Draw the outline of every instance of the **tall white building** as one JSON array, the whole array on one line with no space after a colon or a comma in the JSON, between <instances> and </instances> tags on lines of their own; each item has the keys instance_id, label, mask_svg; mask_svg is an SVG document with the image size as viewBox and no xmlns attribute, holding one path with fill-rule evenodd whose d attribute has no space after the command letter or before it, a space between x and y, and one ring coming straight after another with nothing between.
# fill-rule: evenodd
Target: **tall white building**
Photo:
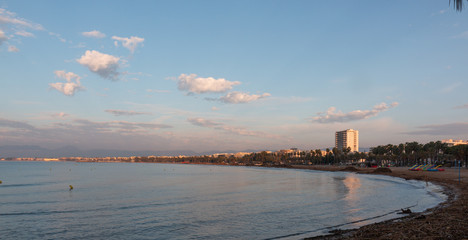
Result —
<instances>
[{"instance_id":1,"label":"tall white building","mask_svg":"<svg viewBox=\"0 0 468 240\"><path fill-rule=\"evenodd\" d=\"M335 133L335 147L339 149L340 150L342 150L349 147L351 148L351 152L358 152L359 150L359 133L357 130L349 129L348 129L343 131L339 131Z\"/></svg>"}]
</instances>

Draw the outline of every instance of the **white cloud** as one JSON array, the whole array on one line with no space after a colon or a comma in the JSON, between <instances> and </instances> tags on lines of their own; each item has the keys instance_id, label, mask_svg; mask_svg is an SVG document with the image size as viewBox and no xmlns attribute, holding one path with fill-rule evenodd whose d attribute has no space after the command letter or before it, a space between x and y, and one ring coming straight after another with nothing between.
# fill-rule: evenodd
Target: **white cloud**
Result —
<instances>
[{"instance_id":1,"label":"white cloud","mask_svg":"<svg viewBox=\"0 0 468 240\"><path fill-rule=\"evenodd\" d=\"M16 27L23 27L30 28L36 30L44 30L44 28L39 24L34 23L29 21L28 20L16 17L16 14L12 12L7 11L6 9L0 8L0 24L10 24L15 26Z\"/></svg>"},{"instance_id":2,"label":"white cloud","mask_svg":"<svg viewBox=\"0 0 468 240\"><path fill-rule=\"evenodd\" d=\"M151 115L150 113L144 112L129 111L125 110L112 110L108 109L110 110L106 110L104 111L113 114L115 116L126 116L143 115Z\"/></svg>"},{"instance_id":3,"label":"white cloud","mask_svg":"<svg viewBox=\"0 0 468 240\"><path fill-rule=\"evenodd\" d=\"M246 93L234 91L235 92L231 92L226 95L219 98L219 101L221 101L225 103L237 104L242 103L246 103L264 98L271 96L269 93L264 93L260 95Z\"/></svg>"},{"instance_id":4,"label":"white cloud","mask_svg":"<svg viewBox=\"0 0 468 240\"><path fill-rule=\"evenodd\" d=\"M224 124L220 123L209 120L202 118L189 118L186 120L194 125L203 127L207 127L211 128L222 125Z\"/></svg>"},{"instance_id":5,"label":"white cloud","mask_svg":"<svg viewBox=\"0 0 468 240\"><path fill-rule=\"evenodd\" d=\"M82 32L82 35L86 37L97 38L104 38L106 35L105 34L100 32L101 31L94 30L92 31L86 32Z\"/></svg>"},{"instance_id":6,"label":"white cloud","mask_svg":"<svg viewBox=\"0 0 468 240\"><path fill-rule=\"evenodd\" d=\"M27 37L31 37L35 36L31 33L26 31L26 29L37 30L44 30L44 28L39 24L34 23L25 19L17 17L15 13L10 12L3 8L0 8L0 46L3 42L7 42L9 40L15 40L15 35L20 36ZM9 51L15 49L9 48Z\"/></svg>"},{"instance_id":7,"label":"white cloud","mask_svg":"<svg viewBox=\"0 0 468 240\"><path fill-rule=\"evenodd\" d=\"M96 122L84 119L78 119L73 122L78 123L79 128L83 130L90 130L96 132L107 132L111 131L126 132L131 132L135 130L157 130L163 128L172 128L172 126L164 124L154 123L129 122L125 121Z\"/></svg>"},{"instance_id":8,"label":"white cloud","mask_svg":"<svg viewBox=\"0 0 468 240\"><path fill-rule=\"evenodd\" d=\"M69 116L69 114L62 112L58 113L55 113L51 115L53 118L65 118Z\"/></svg>"},{"instance_id":9,"label":"white cloud","mask_svg":"<svg viewBox=\"0 0 468 240\"><path fill-rule=\"evenodd\" d=\"M77 62L84 66L88 67L89 70L101 76L101 77L113 80L117 80L120 74L118 71L119 67L119 62L120 58L93 50L91 51L87 50L83 56L79 59L77 59Z\"/></svg>"},{"instance_id":10,"label":"white cloud","mask_svg":"<svg viewBox=\"0 0 468 240\"><path fill-rule=\"evenodd\" d=\"M346 113L340 111L336 112L336 108L331 106L323 116L322 113L318 113L318 116L312 118L313 121L321 123L346 122L365 119L375 116L379 113L385 111L389 109L397 106L399 104L396 102L394 102L389 105L382 103L377 105L371 110L357 110Z\"/></svg>"},{"instance_id":11,"label":"white cloud","mask_svg":"<svg viewBox=\"0 0 468 240\"><path fill-rule=\"evenodd\" d=\"M114 42L115 46L118 46L118 42L117 41L120 41L124 47L130 50L133 54L138 45L139 44L144 42L144 38L133 36L129 38L120 37L116 36L113 36L112 39L116 41Z\"/></svg>"},{"instance_id":12,"label":"white cloud","mask_svg":"<svg viewBox=\"0 0 468 240\"><path fill-rule=\"evenodd\" d=\"M52 32L49 32L49 35L52 36L56 37L58 39L62 42L64 43L68 41L60 35L60 34Z\"/></svg>"},{"instance_id":13,"label":"white cloud","mask_svg":"<svg viewBox=\"0 0 468 240\"><path fill-rule=\"evenodd\" d=\"M65 83L61 82L54 83L50 83L49 86L68 96L73 96L76 92L80 90L84 90L84 87L82 87L80 81L81 77L76 74L72 72L68 72L68 73L62 70L58 70L54 72L57 77L63 79L64 79L68 82Z\"/></svg>"},{"instance_id":14,"label":"white cloud","mask_svg":"<svg viewBox=\"0 0 468 240\"><path fill-rule=\"evenodd\" d=\"M187 91L191 93L216 93L225 92L231 89L234 85L238 85L241 83L237 81L229 81L223 78L216 79L211 77L205 78L197 77L196 73L187 75L182 73L178 78L178 89L182 91Z\"/></svg>"},{"instance_id":15,"label":"white cloud","mask_svg":"<svg viewBox=\"0 0 468 240\"><path fill-rule=\"evenodd\" d=\"M202 118L188 118L187 121L196 126L204 127L222 131L228 133L244 136L260 137L265 138L272 138L279 139L282 137L280 136L266 133L258 131L252 131L242 127L236 127L227 125L223 123L217 122L210 120Z\"/></svg>"},{"instance_id":16,"label":"white cloud","mask_svg":"<svg viewBox=\"0 0 468 240\"><path fill-rule=\"evenodd\" d=\"M8 51L11 52L19 52L19 49L16 47L12 45L8 46Z\"/></svg>"},{"instance_id":17,"label":"white cloud","mask_svg":"<svg viewBox=\"0 0 468 240\"><path fill-rule=\"evenodd\" d=\"M210 109L213 111L218 111L220 109L214 106Z\"/></svg>"},{"instance_id":18,"label":"white cloud","mask_svg":"<svg viewBox=\"0 0 468 240\"><path fill-rule=\"evenodd\" d=\"M27 37L34 37L34 34L26 31L24 30L19 31L15 32L15 34L20 36Z\"/></svg>"},{"instance_id":19,"label":"white cloud","mask_svg":"<svg viewBox=\"0 0 468 240\"><path fill-rule=\"evenodd\" d=\"M2 43L7 41L8 39L4 32L0 29L0 45L2 45Z\"/></svg>"}]
</instances>

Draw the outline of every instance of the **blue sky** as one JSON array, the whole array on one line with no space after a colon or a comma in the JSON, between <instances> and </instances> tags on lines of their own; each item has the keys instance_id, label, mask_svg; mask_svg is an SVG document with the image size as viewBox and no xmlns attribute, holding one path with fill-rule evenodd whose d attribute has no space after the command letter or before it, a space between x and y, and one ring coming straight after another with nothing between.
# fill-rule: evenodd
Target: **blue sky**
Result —
<instances>
[{"instance_id":1,"label":"blue sky","mask_svg":"<svg viewBox=\"0 0 468 240\"><path fill-rule=\"evenodd\" d=\"M425 142L451 138L468 140L468 11L456 12L445 1L215 1L5 1L0 3L0 93L3 99L0 108L0 145L36 145L48 148L72 146L82 149L166 150L221 151L225 150L264 149L274 150L288 148L314 149L334 146L334 131L350 128L360 130L360 147L411 141Z\"/></svg>"}]
</instances>

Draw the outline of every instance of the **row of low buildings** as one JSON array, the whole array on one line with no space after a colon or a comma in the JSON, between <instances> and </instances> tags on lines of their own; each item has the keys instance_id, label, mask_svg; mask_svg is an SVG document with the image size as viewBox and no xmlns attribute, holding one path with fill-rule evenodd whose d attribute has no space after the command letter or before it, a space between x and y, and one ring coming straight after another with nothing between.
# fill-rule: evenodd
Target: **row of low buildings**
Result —
<instances>
[{"instance_id":1,"label":"row of low buildings","mask_svg":"<svg viewBox=\"0 0 468 240\"><path fill-rule=\"evenodd\" d=\"M456 146L457 145L468 145L468 141L461 140L445 139L446 140L442 140L441 142L447 144L448 147Z\"/></svg>"},{"instance_id":2,"label":"row of low buildings","mask_svg":"<svg viewBox=\"0 0 468 240\"><path fill-rule=\"evenodd\" d=\"M335 132L335 147L340 150L350 148L350 152L359 152L359 131L352 129L346 129L346 130ZM293 157L301 157L301 153L302 151L296 148L292 148L288 149L280 150L274 153L281 155L287 154ZM220 153L211 155L212 157L225 156L230 156L241 157L252 153L240 152L238 153ZM322 150L322 156L325 156L326 152ZM273 153L270 151L265 151L268 153Z\"/></svg>"}]
</instances>

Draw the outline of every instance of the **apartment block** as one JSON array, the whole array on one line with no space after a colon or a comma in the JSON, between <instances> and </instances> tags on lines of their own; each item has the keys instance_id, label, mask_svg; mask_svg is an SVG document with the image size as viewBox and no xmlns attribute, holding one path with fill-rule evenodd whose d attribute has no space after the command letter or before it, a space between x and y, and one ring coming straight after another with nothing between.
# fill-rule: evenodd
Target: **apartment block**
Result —
<instances>
[{"instance_id":1,"label":"apartment block","mask_svg":"<svg viewBox=\"0 0 468 240\"><path fill-rule=\"evenodd\" d=\"M359 133L357 130L349 129L348 129L343 131L339 131L335 133L335 147L341 150L345 148L345 149L349 147L351 148L351 152L358 152L359 150Z\"/></svg>"}]
</instances>

